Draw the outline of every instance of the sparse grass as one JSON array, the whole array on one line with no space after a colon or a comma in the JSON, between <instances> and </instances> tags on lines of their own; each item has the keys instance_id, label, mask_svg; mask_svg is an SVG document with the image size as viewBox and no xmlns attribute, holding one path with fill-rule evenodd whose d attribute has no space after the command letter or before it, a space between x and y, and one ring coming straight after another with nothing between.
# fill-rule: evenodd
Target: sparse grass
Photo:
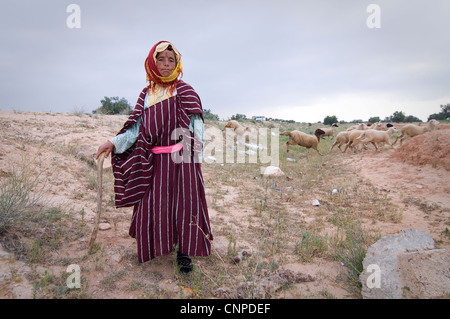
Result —
<instances>
[{"instance_id":1,"label":"sparse grass","mask_svg":"<svg viewBox=\"0 0 450 319\"><path fill-rule=\"evenodd\" d=\"M70 223L67 219L69 215L59 206L52 206L48 199L44 199L44 195L47 190L45 182L41 177L46 172L42 171L35 173L27 166L23 164L11 169L10 173L0 181L0 240L7 249L15 254L16 258L32 263L43 263L47 261L50 253L60 248L65 241L78 238L80 228L76 227L72 228L77 222Z\"/></svg>"},{"instance_id":2,"label":"sparse grass","mask_svg":"<svg viewBox=\"0 0 450 319\"><path fill-rule=\"evenodd\" d=\"M41 199L42 194L37 189L37 185L40 183L39 176L32 176L30 172L27 170L24 160L21 167L12 167L10 173L0 181L0 235L6 231L11 227L22 223L26 221L31 217L37 215L35 210L40 211L39 202Z\"/></svg>"}]
</instances>

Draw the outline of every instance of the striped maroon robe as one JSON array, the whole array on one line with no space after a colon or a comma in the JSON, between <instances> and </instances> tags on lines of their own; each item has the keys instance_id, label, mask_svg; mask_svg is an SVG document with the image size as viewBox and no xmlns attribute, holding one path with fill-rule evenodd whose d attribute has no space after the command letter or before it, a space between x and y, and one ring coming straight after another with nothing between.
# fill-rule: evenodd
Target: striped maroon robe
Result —
<instances>
[{"instance_id":1,"label":"striped maroon robe","mask_svg":"<svg viewBox=\"0 0 450 319\"><path fill-rule=\"evenodd\" d=\"M190 121L189 116L195 113L202 115L202 108L200 99L192 87L180 80L177 84L177 94L146 109L143 108L146 89L141 92L134 110L119 133L123 132L141 117L141 122L138 139L134 145L123 154L113 154L111 159L115 181L115 207L134 206L129 234L137 241L139 262L144 262L158 256L170 253L176 243L180 252L193 256L206 256L210 254L212 235L210 226L203 179L200 164L194 162L195 152L190 152L194 145L193 133L188 130ZM181 141L184 149L176 154L154 154L150 151L153 146L167 146ZM185 132L184 136L172 139L173 132L176 128ZM175 161L173 155L179 155Z\"/></svg>"}]
</instances>

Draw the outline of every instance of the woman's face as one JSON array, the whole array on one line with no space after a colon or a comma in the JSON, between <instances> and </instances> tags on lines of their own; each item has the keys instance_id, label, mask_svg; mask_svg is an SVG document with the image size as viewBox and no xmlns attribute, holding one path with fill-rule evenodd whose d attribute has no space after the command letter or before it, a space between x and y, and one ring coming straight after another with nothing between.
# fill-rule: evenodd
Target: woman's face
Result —
<instances>
[{"instance_id":1,"label":"woman's face","mask_svg":"<svg viewBox=\"0 0 450 319\"><path fill-rule=\"evenodd\" d=\"M165 50L157 55L156 62L156 66L161 76L165 77L170 76L173 72L176 66L176 60L175 55L173 51Z\"/></svg>"}]
</instances>

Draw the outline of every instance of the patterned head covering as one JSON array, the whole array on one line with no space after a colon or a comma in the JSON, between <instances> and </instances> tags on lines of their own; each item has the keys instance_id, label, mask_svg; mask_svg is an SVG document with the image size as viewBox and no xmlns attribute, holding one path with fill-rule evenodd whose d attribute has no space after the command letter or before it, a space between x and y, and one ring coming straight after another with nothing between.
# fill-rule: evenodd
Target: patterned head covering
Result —
<instances>
[{"instance_id":1,"label":"patterned head covering","mask_svg":"<svg viewBox=\"0 0 450 319\"><path fill-rule=\"evenodd\" d=\"M160 41L152 47L148 56L145 61L145 67L147 76L147 80L151 86L152 82L156 84L168 84L170 85L175 84L179 81L178 77L182 77L183 73L181 59L181 55L178 51L170 42L164 41ZM156 56L167 49L174 52L176 58L177 64L173 72L170 76L164 77L161 75L156 66Z\"/></svg>"}]
</instances>

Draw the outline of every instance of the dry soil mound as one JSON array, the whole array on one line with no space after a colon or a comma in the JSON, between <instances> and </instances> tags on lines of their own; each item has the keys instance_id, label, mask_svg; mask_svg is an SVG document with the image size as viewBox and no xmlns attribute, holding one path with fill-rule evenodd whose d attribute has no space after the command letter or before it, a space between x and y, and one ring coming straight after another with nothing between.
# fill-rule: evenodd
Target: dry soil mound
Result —
<instances>
[{"instance_id":1,"label":"dry soil mound","mask_svg":"<svg viewBox=\"0 0 450 319\"><path fill-rule=\"evenodd\" d=\"M450 171L450 129L445 129L443 130L435 130L412 138L396 150L392 157L394 159L402 161L411 164L417 164L421 165L426 164L430 164L445 168L445 169Z\"/></svg>"}]
</instances>

